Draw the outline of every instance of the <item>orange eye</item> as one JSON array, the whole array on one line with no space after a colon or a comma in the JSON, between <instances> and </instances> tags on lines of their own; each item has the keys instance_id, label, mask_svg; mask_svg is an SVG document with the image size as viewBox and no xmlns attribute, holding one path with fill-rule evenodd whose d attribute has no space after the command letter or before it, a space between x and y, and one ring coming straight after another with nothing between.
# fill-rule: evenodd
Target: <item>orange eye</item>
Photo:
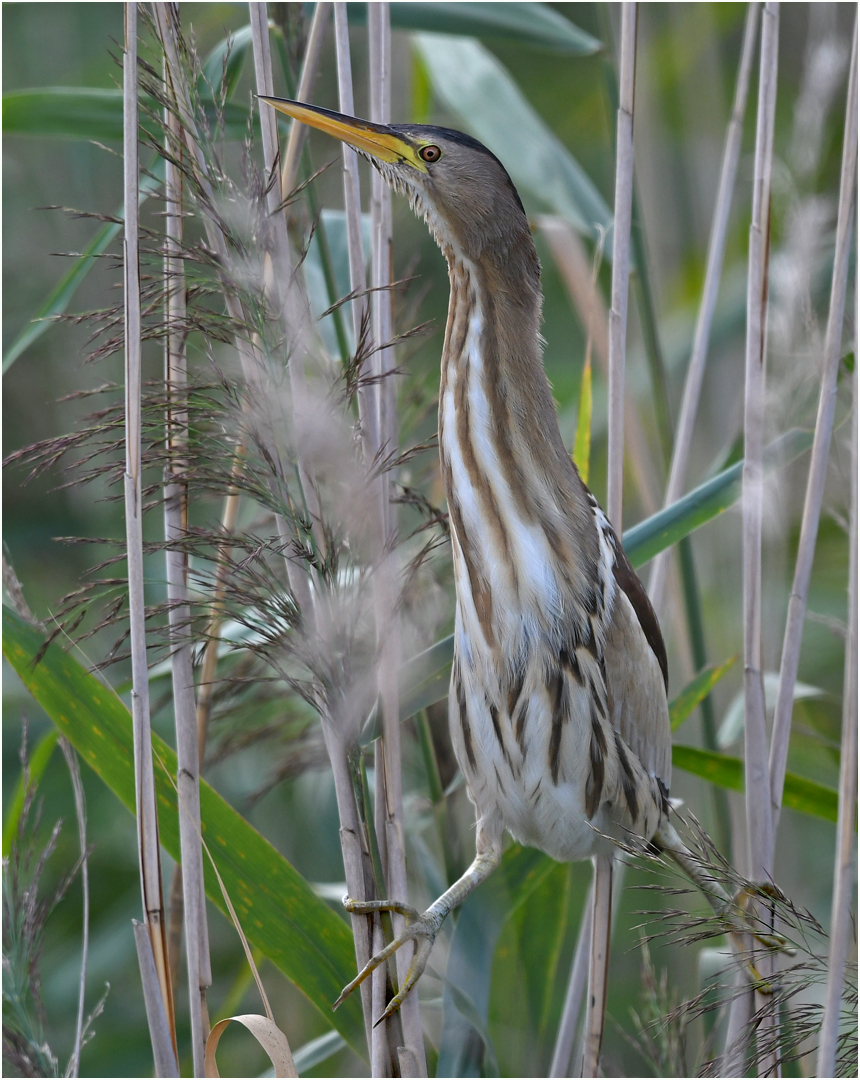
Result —
<instances>
[{"instance_id":1,"label":"orange eye","mask_svg":"<svg viewBox=\"0 0 860 1080\"><path fill-rule=\"evenodd\" d=\"M419 155L422 160L426 162L431 163L438 161L442 155L442 150L436 145L433 144L422 147L419 151Z\"/></svg>"}]
</instances>

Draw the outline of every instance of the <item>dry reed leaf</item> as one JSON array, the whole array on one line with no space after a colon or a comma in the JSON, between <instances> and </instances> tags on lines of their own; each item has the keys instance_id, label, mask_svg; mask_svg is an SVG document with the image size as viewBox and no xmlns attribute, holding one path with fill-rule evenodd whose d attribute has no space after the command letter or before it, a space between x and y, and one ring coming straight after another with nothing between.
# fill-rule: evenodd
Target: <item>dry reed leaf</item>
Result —
<instances>
[{"instance_id":1,"label":"dry reed leaf","mask_svg":"<svg viewBox=\"0 0 860 1080\"><path fill-rule=\"evenodd\" d=\"M255 1038L268 1056L274 1068L276 1077L299 1077L286 1036L268 1017L257 1014L241 1014L219 1021L211 1030L206 1044L204 1065L206 1077L220 1077L216 1062L216 1050L222 1034L230 1023L235 1021L243 1025Z\"/></svg>"}]
</instances>

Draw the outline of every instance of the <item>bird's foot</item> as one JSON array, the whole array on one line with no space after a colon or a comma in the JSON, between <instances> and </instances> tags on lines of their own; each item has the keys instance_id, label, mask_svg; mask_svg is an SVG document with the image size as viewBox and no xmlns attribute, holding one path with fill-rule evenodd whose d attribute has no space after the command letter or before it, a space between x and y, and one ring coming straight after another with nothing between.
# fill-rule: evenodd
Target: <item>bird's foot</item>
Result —
<instances>
[{"instance_id":1,"label":"bird's foot","mask_svg":"<svg viewBox=\"0 0 860 1080\"><path fill-rule=\"evenodd\" d=\"M343 901L345 909L353 914L372 914L385 911L400 914L407 920L407 926L400 935L373 957L350 983L344 988L332 1009L337 1009L350 993L404 944L409 941L415 941L415 951L403 984L374 1024L376 1026L399 1009L408 994L423 973L442 920L432 909L422 914L410 906L392 901L355 901L346 896Z\"/></svg>"},{"instance_id":2,"label":"bird's foot","mask_svg":"<svg viewBox=\"0 0 860 1080\"><path fill-rule=\"evenodd\" d=\"M729 934L739 955L744 957L743 968L750 982L759 993L770 996L774 991L773 982L762 976L756 967L752 956L743 948L742 937L747 934L771 953L782 953L789 956L794 956L796 951L782 935L764 930L762 917L759 913L759 903L780 899L781 893L771 885L754 885L748 884L737 892L727 904L725 914Z\"/></svg>"}]
</instances>

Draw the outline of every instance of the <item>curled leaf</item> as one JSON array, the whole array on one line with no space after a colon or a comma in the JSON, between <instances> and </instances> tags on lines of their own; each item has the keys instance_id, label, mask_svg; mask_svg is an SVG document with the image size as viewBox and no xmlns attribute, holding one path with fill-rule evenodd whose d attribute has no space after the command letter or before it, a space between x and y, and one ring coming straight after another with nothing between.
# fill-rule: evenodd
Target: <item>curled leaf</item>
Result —
<instances>
[{"instance_id":1,"label":"curled leaf","mask_svg":"<svg viewBox=\"0 0 860 1080\"><path fill-rule=\"evenodd\" d=\"M272 1063L275 1077L299 1077L286 1036L268 1017L257 1014L241 1014L220 1021L213 1026L206 1043L204 1065L206 1077L220 1077L216 1062L216 1050L222 1034L233 1020L243 1025L255 1038L266 1053Z\"/></svg>"}]
</instances>

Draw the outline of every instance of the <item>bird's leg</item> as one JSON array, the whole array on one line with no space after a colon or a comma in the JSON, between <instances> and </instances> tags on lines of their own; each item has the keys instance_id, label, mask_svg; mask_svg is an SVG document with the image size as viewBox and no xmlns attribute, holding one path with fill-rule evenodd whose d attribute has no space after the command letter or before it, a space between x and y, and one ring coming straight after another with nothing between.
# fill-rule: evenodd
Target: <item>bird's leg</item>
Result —
<instances>
[{"instance_id":1,"label":"bird's leg","mask_svg":"<svg viewBox=\"0 0 860 1080\"><path fill-rule=\"evenodd\" d=\"M389 911L405 916L408 924L399 936L371 959L357 976L344 989L334 1005L335 1009L375 969L383 963L409 940L415 941L415 951L403 984L374 1024L379 1024L399 1008L424 971L437 934L448 913L461 904L498 866L501 858L501 841L481 845L479 837L479 849L475 859L463 875L422 914L410 906L390 900L361 902L345 897L344 906L350 913L371 914L382 911Z\"/></svg>"},{"instance_id":2,"label":"bird's leg","mask_svg":"<svg viewBox=\"0 0 860 1080\"><path fill-rule=\"evenodd\" d=\"M730 897L716 878L705 870L700 862L686 846L670 822L664 820L653 839L678 865L701 890L717 916L727 922L729 935L737 952L743 956L743 951L737 939L743 934L748 933L766 948L792 955L794 951L782 936L764 933L753 925L749 913L750 902L754 897L753 890L748 887L740 890L734 897ZM764 994L771 993L773 988L761 978L750 958L744 958L744 969L758 991ZM759 886L754 891L766 895L770 890L768 886Z\"/></svg>"}]
</instances>

